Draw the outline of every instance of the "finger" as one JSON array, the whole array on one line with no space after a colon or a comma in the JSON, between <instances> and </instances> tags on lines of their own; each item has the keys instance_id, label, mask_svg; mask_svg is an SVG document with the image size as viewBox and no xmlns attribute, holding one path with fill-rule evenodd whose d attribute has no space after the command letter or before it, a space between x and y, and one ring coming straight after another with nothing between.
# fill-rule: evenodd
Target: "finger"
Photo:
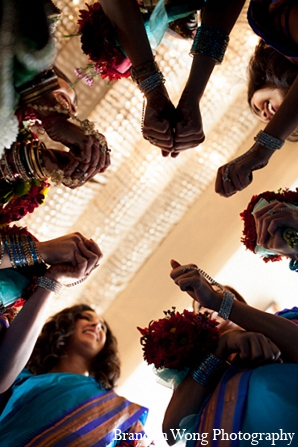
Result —
<instances>
[{"instance_id":1,"label":"finger","mask_svg":"<svg viewBox=\"0 0 298 447\"><path fill-rule=\"evenodd\" d=\"M170 262L172 268L174 269L181 266L181 264L175 260L172 259Z\"/></svg>"},{"instance_id":2,"label":"finger","mask_svg":"<svg viewBox=\"0 0 298 447\"><path fill-rule=\"evenodd\" d=\"M178 277L182 275L186 275L193 274L195 271L197 274L197 266L193 264L183 265L183 266L179 264L179 266L175 267L172 271L170 275L173 278L171 279L175 279ZM175 260L174 262L176 262Z\"/></svg>"},{"instance_id":3,"label":"finger","mask_svg":"<svg viewBox=\"0 0 298 447\"><path fill-rule=\"evenodd\" d=\"M225 174L226 164L218 169L215 185L215 192L224 197L229 197L234 194L237 192L232 188L232 187L230 179L226 180L224 180L225 178Z\"/></svg>"},{"instance_id":4,"label":"finger","mask_svg":"<svg viewBox=\"0 0 298 447\"><path fill-rule=\"evenodd\" d=\"M103 256L103 254L100 248L96 242L92 239L86 239L84 242L88 249L94 253L98 256L98 260L102 258Z\"/></svg>"},{"instance_id":5,"label":"finger","mask_svg":"<svg viewBox=\"0 0 298 447\"><path fill-rule=\"evenodd\" d=\"M97 254L92 251L88 249L84 243L79 243L78 246L81 253L83 255L87 262L86 273L84 274L88 275L97 264L100 258L97 255Z\"/></svg>"}]
</instances>

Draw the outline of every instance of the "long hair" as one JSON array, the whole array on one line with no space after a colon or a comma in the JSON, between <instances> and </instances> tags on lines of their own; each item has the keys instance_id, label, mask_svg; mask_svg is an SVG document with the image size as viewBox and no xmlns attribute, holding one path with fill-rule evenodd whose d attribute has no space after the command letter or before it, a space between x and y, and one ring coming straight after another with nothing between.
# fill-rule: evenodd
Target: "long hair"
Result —
<instances>
[{"instance_id":1,"label":"long hair","mask_svg":"<svg viewBox=\"0 0 298 447\"><path fill-rule=\"evenodd\" d=\"M298 74L298 65L293 64L293 63L261 40L260 40L249 63L248 72L248 101L250 105L253 94L258 90L265 87L282 89L286 94L290 88Z\"/></svg>"},{"instance_id":2,"label":"long hair","mask_svg":"<svg viewBox=\"0 0 298 447\"><path fill-rule=\"evenodd\" d=\"M28 370L36 375L48 373L57 363L60 358L66 355L67 342L73 333L75 328L75 323L83 311L94 311L90 306L83 304L79 304L62 310L50 318L43 328L27 365ZM113 389L120 375L120 362L118 354L117 341L107 324L106 342L103 348L93 361L90 373L103 388L108 389Z\"/></svg>"}]
</instances>

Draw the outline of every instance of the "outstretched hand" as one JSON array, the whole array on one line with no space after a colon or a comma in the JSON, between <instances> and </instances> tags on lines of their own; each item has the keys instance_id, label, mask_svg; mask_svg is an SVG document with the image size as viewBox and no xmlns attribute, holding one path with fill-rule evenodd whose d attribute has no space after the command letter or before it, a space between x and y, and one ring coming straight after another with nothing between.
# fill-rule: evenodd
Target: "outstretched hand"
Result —
<instances>
[{"instance_id":1,"label":"outstretched hand","mask_svg":"<svg viewBox=\"0 0 298 447\"><path fill-rule=\"evenodd\" d=\"M257 144L244 154L219 168L217 174L215 185L215 192L224 197L229 197L233 195L238 191L245 189L253 180L253 171L264 168L273 154L273 151Z\"/></svg>"},{"instance_id":2,"label":"outstretched hand","mask_svg":"<svg viewBox=\"0 0 298 447\"><path fill-rule=\"evenodd\" d=\"M110 152L103 152L99 150L93 152L89 163L79 162L76 157L74 157L72 151L68 152L57 150L46 149L41 151L41 155L44 166L49 173L59 170L63 171L64 177L76 181L72 185L65 181L64 185L72 189L83 185L98 173L104 172L110 164Z\"/></svg>"},{"instance_id":3,"label":"outstretched hand","mask_svg":"<svg viewBox=\"0 0 298 447\"><path fill-rule=\"evenodd\" d=\"M161 148L163 156L167 156L172 152L174 143L174 137L173 128L175 121L175 109L164 86L160 85L149 93L147 95L147 103L144 114L143 130L142 128L144 138L148 140L152 144Z\"/></svg>"},{"instance_id":4,"label":"outstretched hand","mask_svg":"<svg viewBox=\"0 0 298 447\"><path fill-rule=\"evenodd\" d=\"M206 139L203 131L201 114L197 99L190 92L184 91L176 110L177 118L177 122L175 128L174 153L176 156L182 151L196 147Z\"/></svg>"},{"instance_id":5,"label":"outstretched hand","mask_svg":"<svg viewBox=\"0 0 298 447\"><path fill-rule=\"evenodd\" d=\"M77 248L74 252L73 258L71 262L66 262L54 264L47 270L44 276L48 277L57 281L66 283L71 282L69 279L81 280L86 278L97 266L100 259L102 255L100 250L97 244L93 240L89 239L85 239L77 243Z\"/></svg>"},{"instance_id":6,"label":"outstretched hand","mask_svg":"<svg viewBox=\"0 0 298 447\"><path fill-rule=\"evenodd\" d=\"M222 295L214 290L210 284L197 270L197 266L193 264L183 265L183 266L176 261L171 259L172 272L171 270L170 276L182 291L186 291L191 297L197 301L204 307L208 309L212 309L216 310L213 305L214 298L220 298L221 300Z\"/></svg>"}]
</instances>

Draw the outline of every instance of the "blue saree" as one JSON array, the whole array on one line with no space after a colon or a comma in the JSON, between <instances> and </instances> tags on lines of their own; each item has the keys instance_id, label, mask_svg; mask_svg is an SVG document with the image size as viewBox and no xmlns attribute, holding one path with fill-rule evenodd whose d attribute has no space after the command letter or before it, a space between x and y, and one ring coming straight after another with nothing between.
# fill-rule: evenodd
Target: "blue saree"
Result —
<instances>
[{"instance_id":1,"label":"blue saree","mask_svg":"<svg viewBox=\"0 0 298 447\"><path fill-rule=\"evenodd\" d=\"M147 409L129 401L113 392L101 389L99 384L91 377L68 373L51 373L34 376L26 368L16 380L12 388L12 394L5 407L0 418L0 433L1 445L8 447L38 447L53 447L80 446L113 447L122 443L118 439L122 433L135 433L135 439L142 439L145 435L143 428L148 413Z\"/></svg>"}]
</instances>

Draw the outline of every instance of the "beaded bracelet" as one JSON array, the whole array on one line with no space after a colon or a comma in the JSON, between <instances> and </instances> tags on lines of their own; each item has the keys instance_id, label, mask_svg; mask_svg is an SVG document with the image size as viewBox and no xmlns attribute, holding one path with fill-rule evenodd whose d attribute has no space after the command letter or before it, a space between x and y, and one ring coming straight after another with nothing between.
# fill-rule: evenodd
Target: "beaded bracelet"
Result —
<instances>
[{"instance_id":1,"label":"beaded bracelet","mask_svg":"<svg viewBox=\"0 0 298 447\"><path fill-rule=\"evenodd\" d=\"M147 77L160 71L158 65L155 61L151 61L147 63L140 66L135 67L131 67L130 72L131 77L134 82L139 83L139 79L144 77L145 76Z\"/></svg>"},{"instance_id":2,"label":"beaded bracelet","mask_svg":"<svg viewBox=\"0 0 298 447\"><path fill-rule=\"evenodd\" d=\"M218 316L226 320L229 318L231 312L235 297L233 293L226 289L224 289L223 294L223 296L218 314Z\"/></svg>"},{"instance_id":3,"label":"beaded bracelet","mask_svg":"<svg viewBox=\"0 0 298 447\"><path fill-rule=\"evenodd\" d=\"M59 294L61 291L63 287L63 285L56 281L50 278L46 277L38 277L36 281L36 285L40 287L55 293L55 294Z\"/></svg>"},{"instance_id":4,"label":"beaded bracelet","mask_svg":"<svg viewBox=\"0 0 298 447\"><path fill-rule=\"evenodd\" d=\"M163 72L158 71L145 79L138 84L138 87L143 94L146 95L160 85L164 84L165 83L165 79L162 73Z\"/></svg>"},{"instance_id":5,"label":"beaded bracelet","mask_svg":"<svg viewBox=\"0 0 298 447\"><path fill-rule=\"evenodd\" d=\"M255 141L261 145L273 151L280 149L284 145L285 141L272 136L261 130L254 138Z\"/></svg>"},{"instance_id":6,"label":"beaded bracelet","mask_svg":"<svg viewBox=\"0 0 298 447\"><path fill-rule=\"evenodd\" d=\"M213 354L209 354L206 358L200 365L197 369L190 370L191 377L198 383L205 387L212 387L216 385L218 380L222 374L225 368L226 363L220 359Z\"/></svg>"},{"instance_id":7,"label":"beaded bracelet","mask_svg":"<svg viewBox=\"0 0 298 447\"><path fill-rule=\"evenodd\" d=\"M229 42L229 35L221 29L215 28L211 26L201 25L197 30L191 49L190 54L192 55L199 54L210 57L215 60L218 65L222 62L227 47Z\"/></svg>"}]
</instances>

